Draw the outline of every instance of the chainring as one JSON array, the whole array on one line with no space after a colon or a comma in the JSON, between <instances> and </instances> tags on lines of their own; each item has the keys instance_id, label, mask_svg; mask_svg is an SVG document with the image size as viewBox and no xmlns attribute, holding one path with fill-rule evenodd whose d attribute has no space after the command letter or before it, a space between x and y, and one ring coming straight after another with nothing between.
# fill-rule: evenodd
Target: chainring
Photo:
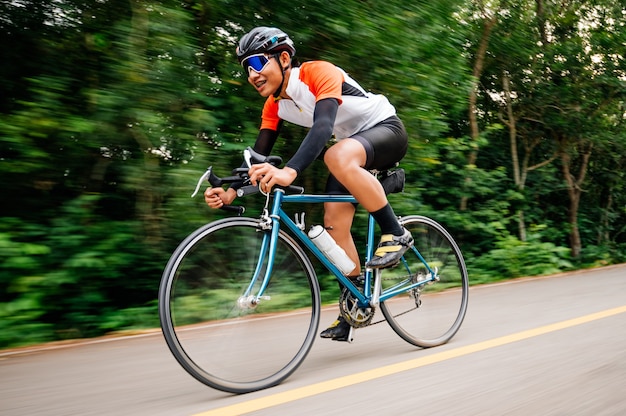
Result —
<instances>
[{"instance_id":1,"label":"chainring","mask_svg":"<svg viewBox=\"0 0 626 416\"><path fill-rule=\"evenodd\" d=\"M348 290L343 289L339 301L340 312L344 319L354 328L360 328L368 326L371 322L375 313L375 308L368 307L366 308L362 308L358 307L358 301Z\"/></svg>"}]
</instances>

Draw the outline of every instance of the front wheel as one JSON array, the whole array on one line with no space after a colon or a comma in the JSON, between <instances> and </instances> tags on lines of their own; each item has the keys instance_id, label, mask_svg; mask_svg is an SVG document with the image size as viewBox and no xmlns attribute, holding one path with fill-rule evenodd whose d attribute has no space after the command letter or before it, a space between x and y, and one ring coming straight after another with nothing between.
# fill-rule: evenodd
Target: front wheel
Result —
<instances>
[{"instance_id":1,"label":"front wheel","mask_svg":"<svg viewBox=\"0 0 626 416\"><path fill-rule=\"evenodd\" d=\"M437 271L438 280L414 288L381 302L380 308L389 324L398 335L411 344L425 348L437 346L448 342L458 331L465 316L468 303L469 284L467 271L461 251L451 236L440 224L429 218L420 216L409 216L401 219L401 224L412 233L414 240L414 247L406 251L402 261L395 268L383 270L381 274L382 290L403 287L429 279L429 273L419 254L431 269Z\"/></svg>"},{"instance_id":2,"label":"front wheel","mask_svg":"<svg viewBox=\"0 0 626 416\"><path fill-rule=\"evenodd\" d=\"M268 245L270 231L261 230L258 220L246 218L229 218L203 226L186 238L174 252L164 271L159 292L159 310L161 325L166 342L177 361L186 371L202 383L220 390L235 393L245 393L276 385L293 373L308 354L316 335L320 310L320 293L313 266L300 246L285 232L279 232L271 279L259 303L250 302L249 293L256 295L267 266L267 256L259 260L263 244ZM252 280L256 267L261 268L260 278Z\"/></svg>"}]
</instances>

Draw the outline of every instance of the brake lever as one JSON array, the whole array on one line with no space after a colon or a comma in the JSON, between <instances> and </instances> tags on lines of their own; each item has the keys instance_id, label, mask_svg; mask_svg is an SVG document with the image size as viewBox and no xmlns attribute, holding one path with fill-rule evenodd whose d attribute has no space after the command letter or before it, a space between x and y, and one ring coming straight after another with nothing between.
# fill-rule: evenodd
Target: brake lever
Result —
<instances>
[{"instance_id":1,"label":"brake lever","mask_svg":"<svg viewBox=\"0 0 626 416\"><path fill-rule=\"evenodd\" d=\"M211 173L212 167L212 166L207 169L207 170L200 178L196 186L195 190L191 196L192 198L196 196L198 192L204 181L208 179Z\"/></svg>"},{"instance_id":2,"label":"brake lever","mask_svg":"<svg viewBox=\"0 0 626 416\"><path fill-rule=\"evenodd\" d=\"M252 164L251 162L251 158L252 156L250 150L247 148L243 151L244 159L248 168L249 169L250 169Z\"/></svg>"}]
</instances>

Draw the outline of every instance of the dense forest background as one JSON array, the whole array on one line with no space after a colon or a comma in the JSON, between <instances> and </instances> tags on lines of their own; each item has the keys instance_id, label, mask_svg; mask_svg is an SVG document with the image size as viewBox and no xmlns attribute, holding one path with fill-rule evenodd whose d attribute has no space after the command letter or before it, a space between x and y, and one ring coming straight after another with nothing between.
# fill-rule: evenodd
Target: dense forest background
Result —
<instances>
[{"instance_id":1,"label":"dense forest background","mask_svg":"<svg viewBox=\"0 0 626 416\"><path fill-rule=\"evenodd\" d=\"M407 171L406 192L391 199L396 212L429 215L445 225L461 244L474 283L626 262L626 131L624 124L626 89L626 11L619 0L532 0L346 1L296 0L2 0L0 7L0 159L3 203L0 207L0 347L102 334L115 331L158 326L155 300L161 272L175 246L194 228L225 214L208 209L201 198L189 199L196 181L209 165L224 175L241 163L241 150L254 142L263 100L247 83L234 55L236 39L256 25L279 26L295 40L300 60L326 59L342 67L368 89L388 95L410 133L410 151L401 166ZM326 173L319 161L298 180L310 193L323 189ZM274 152L288 158L305 132L288 125ZM251 216L257 214L263 201L251 197L244 201ZM336 286L322 279L323 288L331 295ZM309 218L320 216L315 207ZM357 239L364 230L355 226Z\"/></svg>"}]
</instances>

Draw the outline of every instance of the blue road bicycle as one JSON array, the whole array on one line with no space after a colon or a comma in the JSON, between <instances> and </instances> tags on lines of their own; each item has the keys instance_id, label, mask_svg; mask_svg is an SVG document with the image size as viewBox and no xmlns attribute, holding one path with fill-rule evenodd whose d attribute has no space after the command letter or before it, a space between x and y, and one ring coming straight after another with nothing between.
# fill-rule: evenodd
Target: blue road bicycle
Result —
<instances>
[{"instance_id":1,"label":"blue road bicycle","mask_svg":"<svg viewBox=\"0 0 626 416\"><path fill-rule=\"evenodd\" d=\"M447 343L460 328L466 312L468 301L468 275L461 251L451 236L440 224L424 216L412 215L401 217L399 222L413 234L414 243L397 266L381 270L365 270L363 279L356 283L344 276L307 236L304 214L296 214L293 220L283 208L292 203L356 202L352 196L303 194L302 188L292 186L285 188L275 188L268 195L260 218L242 218L243 207L230 206L225 208L238 211L239 216L214 221L194 231L177 247L164 270L159 291L159 312L162 330L169 348L180 365L197 380L213 388L232 393L246 393L277 385L291 375L307 356L317 336L321 305L319 284L309 253L345 286L339 300L340 312L353 328L363 328L383 321L373 319L379 309L389 325L404 340L418 347L427 348ZM239 197L259 190L248 183L247 168L236 169L230 177L218 178L210 167L196 187L206 179L215 187L237 182L243 186L238 189ZM365 261L372 257L376 244L374 219L369 215ZM246 149L245 156L248 164L267 162L279 165L282 161L276 156L264 157Z\"/></svg>"}]
</instances>

